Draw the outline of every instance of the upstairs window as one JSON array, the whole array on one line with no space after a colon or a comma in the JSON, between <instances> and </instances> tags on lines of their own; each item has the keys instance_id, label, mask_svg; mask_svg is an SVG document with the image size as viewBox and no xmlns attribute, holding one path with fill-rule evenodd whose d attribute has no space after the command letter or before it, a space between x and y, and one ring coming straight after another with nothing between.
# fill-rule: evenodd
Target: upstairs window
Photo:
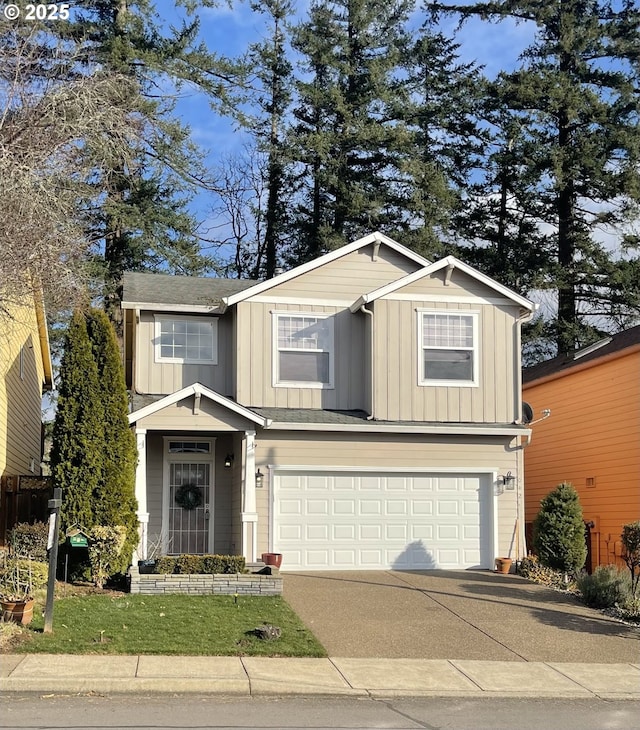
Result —
<instances>
[{"instance_id":1,"label":"upstairs window","mask_svg":"<svg viewBox=\"0 0 640 730\"><path fill-rule=\"evenodd\" d=\"M477 313L445 313L429 311L418 311L419 329L419 384L424 385L472 386L478 385L478 358Z\"/></svg>"},{"instance_id":2,"label":"upstairs window","mask_svg":"<svg viewBox=\"0 0 640 730\"><path fill-rule=\"evenodd\" d=\"M334 354L333 321L330 317L322 315L290 313L275 313L274 318L275 341L274 352L274 385L288 387L310 387L333 388L333 362Z\"/></svg>"},{"instance_id":3,"label":"upstairs window","mask_svg":"<svg viewBox=\"0 0 640 730\"><path fill-rule=\"evenodd\" d=\"M192 364L217 364L217 319L156 316L155 325L155 359L159 362L166 362Z\"/></svg>"}]
</instances>

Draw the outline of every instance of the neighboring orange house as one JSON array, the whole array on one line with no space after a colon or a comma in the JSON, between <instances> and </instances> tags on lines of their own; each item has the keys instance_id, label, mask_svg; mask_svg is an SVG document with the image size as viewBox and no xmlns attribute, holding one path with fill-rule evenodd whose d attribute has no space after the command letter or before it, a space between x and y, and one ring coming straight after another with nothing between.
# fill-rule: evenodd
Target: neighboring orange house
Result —
<instances>
[{"instance_id":1,"label":"neighboring orange house","mask_svg":"<svg viewBox=\"0 0 640 730\"><path fill-rule=\"evenodd\" d=\"M563 480L572 483L579 493L584 517L590 528L587 569L602 565L620 563L621 547L620 537L623 525L640 519L640 325L603 340L571 355L564 355L523 370L523 400L531 405L536 415L549 408L552 416L533 425L532 441L525 451L525 521L529 525L538 513L541 499Z\"/></svg>"}]
</instances>

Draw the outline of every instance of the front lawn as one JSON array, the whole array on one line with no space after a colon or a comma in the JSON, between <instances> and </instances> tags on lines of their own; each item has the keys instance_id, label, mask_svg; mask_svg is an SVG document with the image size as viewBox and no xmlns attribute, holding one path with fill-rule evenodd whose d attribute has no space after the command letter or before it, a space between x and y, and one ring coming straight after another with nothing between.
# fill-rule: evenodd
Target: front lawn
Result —
<instances>
[{"instance_id":1,"label":"front lawn","mask_svg":"<svg viewBox=\"0 0 640 730\"><path fill-rule=\"evenodd\" d=\"M224 655L315 657L327 656L325 650L281 597L235 596L219 596L101 594L68 597L55 600L53 634L42 634L43 618L37 608L26 639L10 650L22 653ZM281 638L268 641L258 639L251 631L265 622L282 628Z\"/></svg>"}]
</instances>

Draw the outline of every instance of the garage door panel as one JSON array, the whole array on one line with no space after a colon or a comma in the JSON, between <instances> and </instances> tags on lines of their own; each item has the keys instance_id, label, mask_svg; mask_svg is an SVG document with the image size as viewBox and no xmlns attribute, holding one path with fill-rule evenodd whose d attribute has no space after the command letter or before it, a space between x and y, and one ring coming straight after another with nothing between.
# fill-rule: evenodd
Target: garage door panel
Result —
<instances>
[{"instance_id":1,"label":"garage door panel","mask_svg":"<svg viewBox=\"0 0 640 730\"><path fill-rule=\"evenodd\" d=\"M337 471L321 474L307 474L300 472L274 475L274 550L284 553L283 568L312 570L374 568L416 569L489 567L490 493L488 478L475 475L402 473L370 474Z\"/></svg>"}]
</instances>

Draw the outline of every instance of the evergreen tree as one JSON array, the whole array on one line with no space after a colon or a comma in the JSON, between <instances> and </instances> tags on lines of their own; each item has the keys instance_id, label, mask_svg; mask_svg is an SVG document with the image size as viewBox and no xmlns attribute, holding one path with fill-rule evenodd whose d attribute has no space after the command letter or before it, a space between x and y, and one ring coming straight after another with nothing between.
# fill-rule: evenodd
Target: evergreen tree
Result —
<instances>
[{"instance_id":1,"label":"evergreen tree","mask_svg":"<svg viewBox=\"0 0 640 730\"><path fill-rule=\"evenodd\" d=\"M541 508L534 522L534 548L542 564L567 573L576 574L584 565L587 553L583 516L578 494L570 483L561 483L541 501Z\"/></svg>"},{"instance_id":2,"label":"evergreen tree","mask_svg":"<svg viewBox=\"0 0 640 730\"><path fill-rule=\"evenodd\" d=\"M102 453L104 442L104 420L97 368L87 330L85 315L80 311L74 311L68 329L58 379L58 400L53 432L53 442L51 454L51 470L54 486L62 489L62 503L60 513L61 534L74 525L87 529L94 525L94 495L99 487L102 474Z\"/></svg>"},{"instance_id":3,"label":"evergreen tree","mask_svg":"<svg viewBox=\"0 0 640 730\"><path fill-rule=\"evenodd\" d=\"M397 115L397 96L400 91L397 76L406 35L405 27L412 0L337 0L327 3L316 0L311 5L308 19L295 30L293 45L302 57L302 69L310 76L298 82L298 98L295 111L297 122L291 143L302 167L303 196L298 213L298 226L307 236L309 247L296 253L298 260L304 260L377 229L392 232L402 226L402 211L398 208L394 185L399 162L398 152L406 135Z\"/></svg>"},{"instance_id":4,"label":"evergreen tree","mask_svg":"<svg viewBox=\"0 0 640 730\"><path fill-rule=\"evenodd\" d=\"M135 497L135 471L137 459L137 449L134 435L128 423L128 402L124 374L115 332L106 314L100 310L92 309L87 313L87 330L97 368L100 402L97 407L104 415L104 430L101 454L102 467L99 481L92 495L92 524L112 527L122 526L127 530L124 546L116 562L111 564L112 571L124 573L130 564L132 553L138 542L137 503Z\"/></svg>"},{"instance_id":5,"label":"evergreen tree","mask_svg":"<svg viewBox=\"0 0 640 730\"><path fill-rule=\"evenodd\" d=\"M480 69L473 63L462 63L459 59L459 46L434 27L433 18L429 17L423 27L406 46L402 63L403 77L396 100L398 118L406 125L407 142L399 152L399 173L395 188L399 196L398 205L404 209L408 231L400 236L401 242L431 258L437 258L455 251L452 241L455 230L455 215L460 213L473 174L480 167L486 134L477 121L481 113L480 105L486 89Z\"/></svg>"},{"instance_id":6,"label":"evergreen tree","mask_svg":"<svg viewBox=\"0 0 640 730\"><path fill-rule=\"evenodd\" d=\"M601 329L615 329L626 324L625 317L640 313L640 259L632 249L637 249L638 238L623 233L637 217L640 186L640 98L637 94L640 10L634 0L555 0L543 3L532 0L508 0L456 6L454 10L466 17L476 14L496 21L507 17L535 24L538 31L535 43L524 52L519 70L499 77L500 95L519 125L528 144L528 155L521 159L531 177L529 196L537 195L540 202L538 227L546 233L552 254L544 265L544 286L557 292L557 314L550 326L558 351L569 352L601 335ZM622 241L622 252L613 253L597 236L603 227ZM442 5L443 12L453 8Z\"/></svg>"},{"instance_id":7,"label":"evergreen tree","mask_svg":"<svg viewBox=\"0 0 640 730\"><path fill-rule=\"evenodd\" d=\"M73 73L93 73L97 67L103 74L119 74L131 80L133 88L129 101L130 120L137 137L125 155L107 141L104 145L87 147L86 153L95 165L94 187L97 204L87 212L87 232L91 240L101 240L103 249L97 258L104 281L105 308L120 335L121 315L119 304L122 271L163 268L178 273L200 274L213 263L201 255L196 220L188 211L187 205L198 186L207 183L199 152L189 139L189 130L174 117L171 90L186 84L196 85L218 102L226 97L226 62L206 50L198 40L199 22L192 19L177 28L165 28L151 0L86 0L74 13L70 22L60 25L59 30L65 40L78 45L81 62L76 63Z\"/></svg>"}]
</instances>

